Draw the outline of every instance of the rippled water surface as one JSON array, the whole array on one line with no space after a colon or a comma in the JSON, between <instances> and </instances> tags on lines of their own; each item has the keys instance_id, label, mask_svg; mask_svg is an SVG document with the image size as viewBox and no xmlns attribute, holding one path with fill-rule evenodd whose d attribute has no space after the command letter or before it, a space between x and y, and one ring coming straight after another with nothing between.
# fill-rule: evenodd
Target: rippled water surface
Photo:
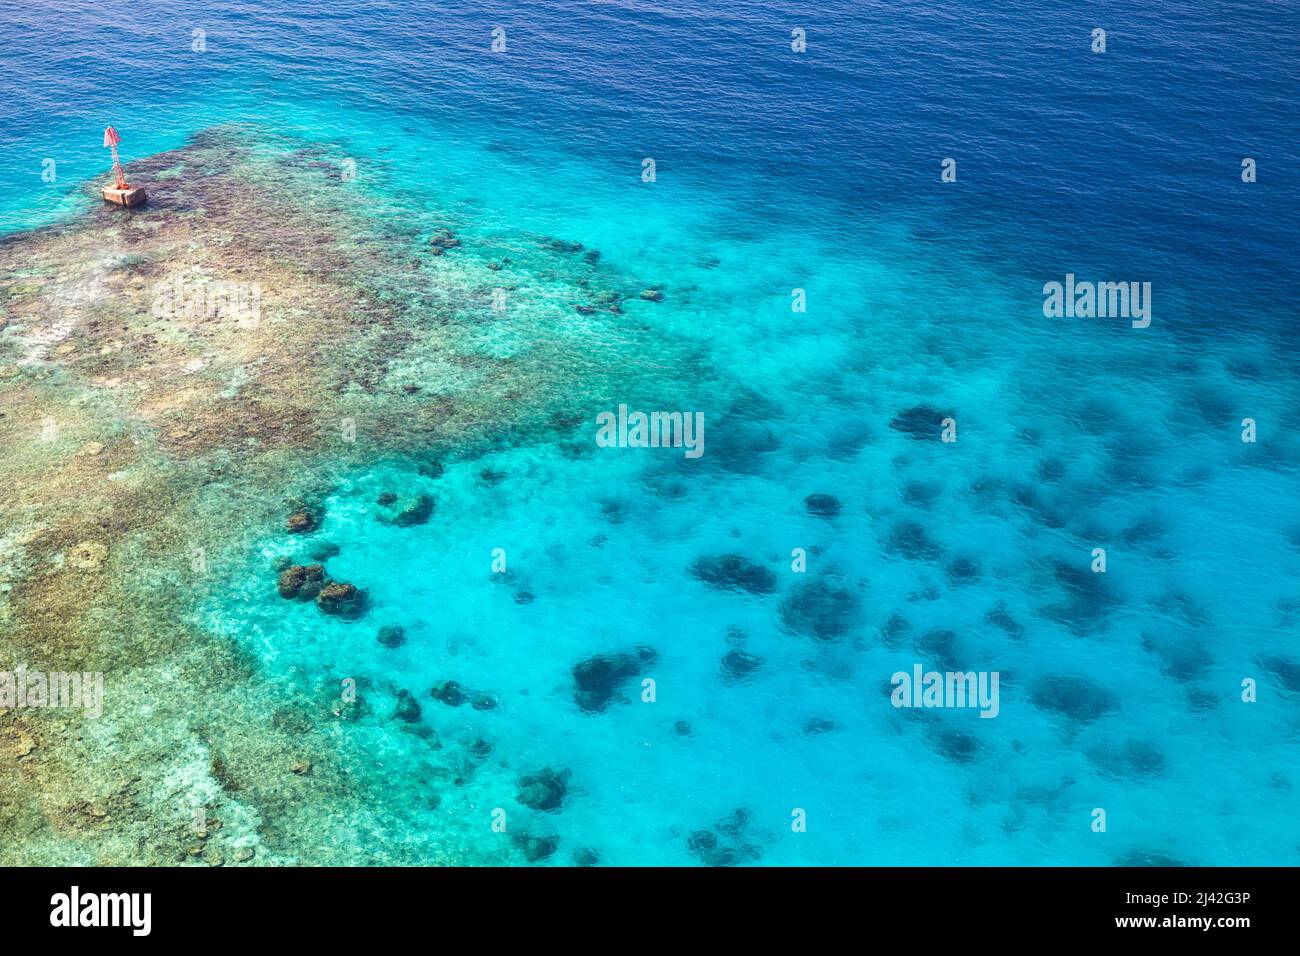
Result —
<instances>
[{"instance_id":1,"label":"rippled water surface","mask_svg":"<svg viewBox=\"0 0 1300 956\"><path fill-rule=\"evenodd\" d=\"M250 651L266 695L356 681L364 705L338 728L365 746L350 776L374 793L366 813L342 821L320 806L322 840L344 832L367 862L432 860L454 845L462 862L656 864L1295 864L1300 715L1300 485L1294 313L1297 243L1294 11L1275 4L881 4L468 3L449 10L402 2L325 5L232 2L199 4L2 7L1 151L0 227L11 233L75 215L81 181L104 173L100 127L116 124L127 160L178 147L213 126L267 149L321 147L320 191L351 190L359 212L424 258L436 228L460 238L419 289L396 278L409 262L392 255L393 294L448 311L467 349L496 359L539 354L561 396L524 427L496 429L489 409L477 441L417 446L371 461L346 451L324 464L311 535L262 526L192 621ZM925 669L999 672L1000 713L891 707L891 674ZM598 446L595 416L618 406L704 414L704 453ZM1152 319L1044 318L1042 284L1066 277L1152 283ZM348 621L276 592L283 566L314 563L369 594L365 614ZM474 383L433 362L399 372L433 401L461 402ZM425 521L394 520L422 494L434 503ZM1107 53L1089 52L1095 26L1108 30ZM1258 182L1240 181L1245 156L1258 160ZM944 158L957 159L957 182L939 181ZM806 29L807 53L791 51L791 29ZM1242 442L1242 419L1256 420L1258 441ZM1258 702L1241 701L1245 678L1258 682Z\"/></svg>"}]
</instances>

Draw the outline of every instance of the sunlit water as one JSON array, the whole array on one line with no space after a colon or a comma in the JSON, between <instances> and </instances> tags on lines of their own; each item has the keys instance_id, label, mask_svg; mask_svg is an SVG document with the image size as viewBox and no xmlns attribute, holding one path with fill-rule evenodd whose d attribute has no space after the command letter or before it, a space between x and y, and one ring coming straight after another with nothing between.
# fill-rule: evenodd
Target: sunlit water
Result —
<instances>
[{"instance_id":1,"label":"sunlit water","mask_svg":"<svg viewBox=\"0 0 1300 956\"><path fill-rule=\"evenodd\" d=\"M597 447L594 405L575 394L580 424L445 461L441 476L421 474L412 460L338 464L321 529L307 539L272 528L200 620L259 652L269 691L304 674L361 679L369 713L345 729L370 741L380 844L476 843L485 860L521 860L491 827L492 809L505 809L512 830L560 837L553 864L591 847L606 864L1097 864L1158 861L1295 864L1300 552L1293 312L1296 195L1284 172L1296 155L1278 127L1296 84L1267 16L1245 5L1213 16L1198 4L1162 4L1164 17L1111 7L1085 15L1015 7L995 23L981 9L940 13L835 3L822 15L747 3L725 14L589 5L491 5L450 14L381 3L338 14L286 5L173 6L126 27L111 64L101 48L110 13L55 16L54 64L25 49L0 87L16 113L1 131L6 179L31 185L0 196L6 229L42 224L73 208L75 183L104 169L97 128L115 122L129 160L225 121L323 143L356 163L358 201L456 229L466 265L549 235L580 243L631 288L662 286L663 302L631 301L623 318L663 344L645 355L633 407L705 413L705 452ZM1041 284L1066 275L1153 282L1153 321L1043 318ZM891 707L890 675L925 667L1000 672L1000 714ZM327 573L369 590L369 613L349 623L276 595L275 560L304 561L324 541L338 546ZM573 310L580 255L559 282L516 291L509 304L537 323L573 328L573 349L601 351ZM603 710L579 706L573 668L595 654L635 660ZM690 571L699 559L738 554L772 574L767 594L712 587ZM545 766L571 773L558 812L521 807L517 777ZM382 493L431 494L437 505L429 522L404 528L380 521ZM391 717L400 688L414 694L442 749ZM435 701L428 689L447 679L494 701L492 710ZM1170 24L1186 17L1221 28L1213 45L1178 38ZM487 326L481 347L502 355L528 346ZM10 39L36 27L34 13L5 11ZM402 625L407 642L393 649L376 640L381 626ZM1087 51L1091 27L1111 31L1105 59ZM1260 182L1240 182L1241 156L1259 156ZM838 513L810 514L811 494L834 495ZM938 181L943 157L958 157L958 182ZM507 27L507 52L490 53L491 29ZM789 50L794 26L808 29L808 53ZM58 182L40 183L44 157L58 160ZM1243 678L1259 681L1258 703L1241 702ZM956 420L957 441L937 440L942 417ZM1241 441L1242 418L1257 420L1259 441ZM1095 547L1107 550L1106 575L1090 572ZM192 28L206 29L206 52L191 51ZM657 160L656 182L641 181L643 158ZM1249 96L1235 86L1250 59Z\"/></svg>"}]
</instances>

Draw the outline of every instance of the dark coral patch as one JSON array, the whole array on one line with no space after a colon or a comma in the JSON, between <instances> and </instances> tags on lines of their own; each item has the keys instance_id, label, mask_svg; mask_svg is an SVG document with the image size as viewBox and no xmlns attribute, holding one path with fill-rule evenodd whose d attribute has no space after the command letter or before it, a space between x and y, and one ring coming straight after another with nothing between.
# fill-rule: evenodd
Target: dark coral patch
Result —
<instances>
[{"instance_id":1,"label":"dark coral patch","mask_svg":"<svg viewBox=\"0 0 1300 956\"><path fill-rule=\"evenodd\" d=\"M420 463L417 467L418 474L433 479L439 478L445 473L445 468L442 462L435 459L431 459Z\"/></svg>"},{"instance_id":2,"label":"dark coral patch","mask_svg":"<svg viewBox=\"0 0 1300 956\"><path fill-rule=\"evenodd\" d=\"M1143 780L1158 776L1164 772L1166 764L1164 756L1153 746L1141 740L1130 739L1117 748L1096 747L1088 751L1088 758L1101 773L1112 778L1130 780Z\"/></svg>"},{"instance_id":3,"label":"dark coral patch","mask_svg":"<svg viewBox=\"0 0 1300 956\"><path fill-rule=\"evenodd\" d=\"M1024 634L1024 627L1012 617L1004 602L1000 602L985 614L984 623L1001 628L1012 640L1020 640Z\"/></svg>"},{"instance_id":4,"label":"dark coral patch","mask_svg":"<svg viewBox=\"0 0 1300 956\"><path fill-rule=\"evenodd\" d=\"M905 616L897 612L892 612L880 627L880 637L887 648L896 649L902 645L912 630L912 626Z\"/></svg>"},{"instance_id":5,"label":"dark coral patch","mask_svg":"<svg viewBox=\"0 0 1300 956\"><path fill-rule=\"evenodd\" d=\"M949 761L956 763L970 763L976 760L981 748L978 738L971 734L956 730L946 730L931 738L931 742L937 752Z\"/></svg>"},{"instance_id":6,"label":"dark coral patch","mask_svg":"<svg viewBox=\"0 0 1300 956\"><path fill-rule=\"evenodd\" d=\"M730 866L754 861L761 857L763 851L747 832L753 816L749 808L739 808L715 823L712 829L702 829L692 832L687 839L687 850L707 866Z\"/></svg>"},{"instance_id":7,"label":"dark coral patch","mask_svg":"<svg viewBox=\"0 0 1300 956\"><path fill-rule=\"evenodd\" d=\"M290 533L308 534L318 529L320 525L320 518L314 510L306 508L302 508L291 513L286 522L286 528Z\"/></svg>"},{"instance_id":8,"label":"dark coral patch","mask_svg":"<svg viewBox=\"0 0 1300 956\"><path fill-rule=\"evenodd\" d=\"M885 548L891 552L912 560L934 561L942 555L942 547L930 537L925 528L915 521L903 520L893 526L884 544Z\"/></svg>"},{"instance_id":9,"label":"dark coral patch","mask_svg":"<svg viewBox=\"0 0 1300 956\"><path fill-rule=\"evenodd\" d=\"M400 690L397 696L396 706L393 717L405 722L412 723L419 721L421 714L421 707L412 694L405 690Z\"/></svg>"},{"instance_id":10,"label":"dark coral patch","mask_svg":"<svg viewBox=\"0 0 1300 956\"><path fill-rule=\"evenodd\" d=\"M582 242L570 241L548 236L542 239L541 244L543 248L562 253L571 254L583 251L584 247Z\"/></svg>"},{"instance_id":11,"label":"dark coral patch","mask_svg":"<svg viewBox=\"0 0 1300 956\"><path fill-rule=\"evenodd\" d=\"M368 609L368 597L366 592L348 583L329 581L316 596L317 607L324 613L347 620L359 619Z\"/></svg>"},{"instance_id":12,"label":"dark coral patch","mask_svg":"<svg viewBox=\"0 0 1300 956\"><path fill-rule=\"evenodd\" d=\"M837 723L833 720L824 718L814 717L805 722L802 729L804 734L810 736L816 736L831 732L837 729Z\"/></svg>"},{"instance_id":13,"label":"dark coral patch","mask_svg":"<svg viewBox=\"0 0 1300 956\"><path fill-rule=\"evenodd\" d=\"M450 229L443 227L436 230L432 235L429 242L430 253L435 256L441 256L447 251L460 247L461 243Z\"/></svg>"},{"instance_id":14,"label":"dark coral patch","mask_svg":"<svg viewBox=\"0 0 1300 956\"><path fill-rule=\"evenodd\" d=\"M280 573L278 580L278 590L281 597L305 601L312 600L319 594L325 583L324 567L318 563L311 565L294 565L287 568Z\"/></svg>"},{"instance_id":15,"label":"dark coral patch","mask_svg":"<svg viewBox=\"0 0 1300 956\"><path fill-rule=\"evenodd\" d=\"M341 552L340 548L337 544L330 542L322 542L313 548L309 554L314 561L323 562L332 557L338 556Z\"/></svg>"},{"instance_id":16,"label":"dark coral patch","mask_svg":"<svg viewBox=\"0 0 1300 956\"><path fill-rule=\"evenodd\" d=\"M824 641L837 640L858 624L861 617L861 602L854 594L840 587L820 581L810 581L798 584L780 606L781 621L788 630Z\"/></svg>"},{"instance_id":17,"label":"dark coral patch","mask_svg":"<svg viewBox=\"0 0 1300 956\"><path fill-rule=\"evenodd\" d=\"M840 501L832 495L820 493L814 493L806 497L804 501L805 507L808 513L813 516L828 519L838 516L843 508Z\"/></svg>"},{"instance_id":18,"label":"dark coral patch","mask_svg":"<svg viewBox=\"0 0 1300 956\"><path fill-rule=\"evenodd\" d=\"M722 669L723 679L729 683L742 683L751 679L753 675L762 665L762 658L739 650L730 650L722 659Z\"/></svg>"},{"instance_id":19,"label":"dark coral patch","mask_svg":"<svg viewBox=\"0 0 1300 956\"><path fill-rule=\"evenodd\" d=\"M726 554L714 557L700 557L690 566L690 573L699 580L712 587L722 590L740 591L758 595L774 593L777 588L777 578L773 572L737 554Z\"/></svg>"},{"instance_id":20,"label":"dark coral patch","mask_svg":"<svg viewBox=\"0 0 1300 956\"><path fill-rule=\"evenodd\" d=\"M380 628L377 637L378 642L383 646L389 648L396 648L402 646L406 640L405 629L398 625L387 625Z\"/></svg>"},{"instance_id":21,"label":"dark coral patch","mask_svg":"<svg viewBox=\"0 0 1300 956\"><path fill-rule=\"evenodd\" d=\"M942 492L942 485L937 482L932 482L916 480L911 480L904 485L902 491L902 498L908 503L921 508L928 508L936 501Z\"/></svg>"},{"instance_id":22,"label":"dark coral patch","mask_svg":"<svg viewBox=\"0 0 1300 956\"><path fill-rule=\"evenodd\" d=\"M923 404L909 408L901 412L891 420L890 426L917 441L936 441L940 439L944 419L954 417L952 412L942 410L932 406Z\"/></svg>"},{"instance_id":23,"label":"dark coral patch","mask_svg":"<svg viewBox=\"0 0 1300 956\"><path fill-rule=\"evenodd\" d=\"M1113 695L1094 682L1086 678L1070 676L1049 676L1035 683L1031 691L1031 702L1039 709L1066 717L1078 723L1090 723L1116 709L1117 704Z\"/></svg>"},{"instance_id":24,"label":"dark coral patch","mask_svg":"<svg viewBox=\"0 0 1300 956\"><path fill-rule=\"evenodd\" d=\"M572 856L572 861L575 866L584 867L596 866L600 864L601 858L599 851L590 847L582 847L575 851Z\"/></svg>"},{"instance_id":25,"label":"dark coral patch","mask_svg":"<svg viewBox=\"0 0 1300 956\"><path fill-rule=\"evenodd\" d=\"M1213 656L1205 645L1194 639L1188 640L1185 635L1161 635L1143 634L1142 647L1159 658L1161 671L1164 676L1181 683L1186 683L1204 674L1213 663Z\"/></svg>"},{"instance_id":26,"label":"dark coral patch","mask_svg":"<svg viewBox=\"0 0 1300 956\"><path fill-rule=\"evenodd\" d=\"M914 643L915 650L928 661L932 662L940 671L958 671L960 662L957 646L957 636L954 631L943 629L931 629L918 637Z\"/></svg>"},{"instance_id":27,"label":"dark coral patch","mask_svg":"<svg viewBox=\"0 0 1300 956\"><path fill-rule=\"evenodd\" d=\"M420 493L408 499L401 499L394 495L381 496L380 503L386 510L380 514L380 521L398 527L407 527L426 523L432 515L435 507L435 500L428 494Z\"/></svg>"},{"instance_id":28,"label":"dark coral patch","mask_svg":"<svg viewBox=\"0 0 1300 956\"><path fill-rule=\"evenodd\" d=\"M448 706L457 707L462 705L466 699L465 692L459 683L453 680L446 680L434 684L429 693L432 698Z\"/></svg>"},{"instance_id":29,"label":"dark coral patch","mask_svg":"<svg viewBox=\"0 0 1300 956\"><path fill-rule=\"evenodd\" d=\"M724 418L714 436L709 439L708 451L701 460L736 474L759 474L765 466L765 456L781 448L781 436L772 428L737 415L732 415Z\"/></svg>"},{"instance_id":30,"label":"dark coral patch","mask_svg":"<svg viewBox=\"0 0 1300 956\"><path fill-rule=\"evenodd\" d=\"M1085 566L1058 561L1054 563L1054 579L1066 593L1068 598L1065 602L1041 608L1040 613L1078 632L1086 632L1100 626L1111 611L1117 600L1106 579L1107 575L1103 572L1094 572Z\"/></svg>"},{"instance_id":31,"label":"dark coral patch","mask_svg":"<svg viewBox=\"0 0 1300 956\"><path fill-rule=\"evenodd\" d=\"M1300 663L1291 658L1278 655L1272 655L1260 659L1261 666L1281 684L1284 689L1292 693L1300 693Z\"/></svg>"},{"instance_id":32,"label":"dark coral patch","mask_svg":"<svg viewBox=\"0 0 1300 956\"><path fill-rule=\"evenodd\" d=\"M1051 482L1058 481L1065 476L1067 469L1066 464L1057 458L1049 458L1039 462L1036 471L1036 475L1039 480L1045 482Z\"/></svg>"},{"instance_id":33,"label":"dark coral patch","mask_svg":"<svg viewBox=\"0 0 1300 956\"><path fill-rule=\"evenodd\" d=\"M962 555L956 557L948 563L946 570L949 582L954 585L963 585L978 581L981 577L981 571L978 561L971 557Z\"/></svg>"},{"instance_id":34,"label":"dark coral patch","mask_svg":"<svg viewBox=\"0 0 1300 956\"><path fill-rule=\"evenodd\" d=\"M515 798L518 802L532 809L547 812L559 810L568 791L568 782L572 774L569 770L557 771L550 768L544 768L534 773L522 775L518 780L519 790Z\"/></svg>"},{"instance_id":35,"label":"dark coral patch","mask_svg":"<svg viewBox=\"0 0 1300 956\"><path fill-rule=\"evenodd\" d=\"M589 713L603 712L618 696L621 685L641 672L642 667L657 664L658 654L651 648L642 646L633 654L622 653L607 655L598 655L576 664L572 671L576 686L575 701L581 709Z\"/></svg>"},{"instance_id":36,"label":"dark coral patch","mask_svg":"<svg viewBox=\"0 0 1300 956\"><path fill-rule=\"evenodd\" d=\"M520 848L526 861L530 863L537 863L554 855L559 846L559 838L554 836L539 837L524 833L514 835L512 839L515 845Z\"/></svg>"}]
</instances>

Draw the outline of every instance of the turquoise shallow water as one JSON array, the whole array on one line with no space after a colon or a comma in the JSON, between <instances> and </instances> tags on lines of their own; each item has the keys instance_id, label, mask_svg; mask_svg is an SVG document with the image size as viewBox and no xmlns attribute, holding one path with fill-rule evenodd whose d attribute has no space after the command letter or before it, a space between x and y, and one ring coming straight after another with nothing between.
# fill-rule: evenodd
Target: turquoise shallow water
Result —
<instances>
[{"instance_id":1,"label":"turquoise shallow water","mask_svg":"<svg viewBox=\"0 0 1300 956\"><path fill-rule=\"evenodd\" d=\"M375 606L363 622L340 623L275 597L267 564L281 553L304 559L305 546L275 533L213 620L252 641L275 667L308 669L324 663L381 680L376 714L390 713L396 688L414 690L450 752L485 737L511 765L488 764L472 780L470 803L525 813L510 800L517 768L560 765L573 772L573 796L544 826L568 847L595 846L610 863L688 864L687 835L745 807L755 820L737 848L758 848L764 863L1106 863L1145 853L1190 861L1288 860L1275 826L1290 827L1293 703L1281 684L1254 706L1236 702L1240 677L1259 673L1261 656L1287 653L1287 580L1295 578L1294 516L1279 508L1241 520L1246 503L1294 495L1293 455L1240 444L1228 398L1245 388L1260 420L1284 415L1289 389L1253 374L1272 358L1247 341L1191 358L1112 330L1031 330L1004 320L1017 349L995 348L989 327L954 335L946 317L961 309L996 317L1015 314L988 274L974 268L947 291L891 262L881 237L882 262L843 262L818 245L722 237L696 225L703 242L674 256L717 255L719 280L665 262L669 301L628 309L631 317L698 345L700 366L662 405L706 412L706 454L695 462L672 450L596 449L593 413L578 431L576 460L556 441L497 449L431 480L397 464L342 472L319 536L342 546L328 573L370 589ZM947 658L956 666L1002 673L1002 715L984 722L967 710L928 721L890 708L883 688L893 671ZM575 705L572 667L582 659L652 645L657 702L640 703L634 678L620 692L630 702L593 716ZM838 640L826 642L783 628L782 603L802 585L789 563L796 547L810 551L809 579L852 593ZM698 557L737 552L775 572L780 593L758 597L710 590L686 571ZM1057 675L1085 676L1119 703L1097 723L1077 722L1034 706L1034 689ZM818 293L842 304L815 326L793 327L779 284L795 258L834 276ZM889 426L898 411L924 401L960 411L956 445L921 442ZM425 490L439 502L430 524L398 530L376 520L380 493ZM498 710L448 709L422 693L447 678L498 698ZM1070 578L1100 542L1111 562L1103 593ZM736 649L762 659L749 680L727 680L720 661ZM805 513L805 495L834 493L843 511L830 520ZM404 625L409 643L393 651L376 643L377 626ZM466 823L437 811L410 819L423 833ZM1106 808L1112 827L1104 840L1088 830L1093 806ZM976 752L955 760L948 732L972 736ZM787 822L797 806L818 824L794 835ZM509 580L491 574L492 549L506 549ZM389 780L416 807L423 789ZM935 649L934 632L952 632L952 650ZM908 544L907 527L920 527L930 544ZM494 487L482 481L485 467L506 476ZM577 223L563 234L591 238Z\"/></svg>"},{"instance_id":2,"label":"turquoise shallow water","mask_svg":"<svg viewBox=\"0 0 1300 956\"><path fill-rule=\"evenodd\" d=\"M356 36L356 20L284 7L262 16L223 6L209 31L210 62L174 50L140 67L146 92L119 122L129 157L172 147L216 122L320 142L357 165L354 193L380 216L454 228L457 264L518 259L510 321L475 329L489 355L529 349L529 328L562 329L582 355L609 348L572 307L578 257L546 283L527 270L542 235L600 250L600 269L631 290L662 284L664 302L631 301L621 319L656 343L625 373L633 407L705 413L706 453L596 447L594 397L573 394L574 428L503 440L429 478L410 461L339 461L321 529L308 540L271 528L199 620L251 648L274 685L356 676L371 711L345 731L367 741L372 760L351 770L376 791L366 859L434 857L439 845L474 846L476 861L521 862L490 820L503 807L510 831L559 836L558 864L589 846L608 864L925 864L1296 863L1299 530L1294 338L1284 289L1294 271L1293 192L1272 181L1266 199L1225 198L1208 172L1178 186L1175 145L1237 177L1237 141L1193 132L1209 98L1227 94L1236 53L1276 54L1272 41L1248 25L1228 34L1216 72L1168 110L1148 185L1124 180L1124 161L1043 148L1104 109L1143 144L1148 91L1113 76L1089 81L1086 61L1058 74L1041 59L1065 23L1021 10L1028 158L1015 175L981 153L1018 138L1005 84L989 80L958 121L925 83L927 58L974 69L926 20L896 19L918 60L895 48L880 89L869 93L867 35L878 13L835 8L823 23L844 53L803 67L786 62L789 11L737 10L729 45L708 29L715 14L640 11L638 44L617 31L633 14L612 6L474 11L425 22L400 5ZM1001 673L1001 714L989 721L968 710L909 712L889 706L889 675L917 664ZM1068 273L1155 282L1154 324L1043 318L1041 285ZM334 542L328 573L370 591L369 614L347 623L277 597L274 561ZM56 109L37 135L18 121L8 135L30 157L53 143L67 184L101 170L93 109ZM578 706L573 667L597 655L632 654L649 647L601 713ZM717 590L689 571L699 558L738 553L773 574L771 593ZM1171 48L1136 14L1125 68L1182 90ZM1277 79L1230 124L1284 164L1273 112L1289 81ZM545 766L572 774L558 813L521 806L517 777ZM5 202L6 229L42 223L72 207L60 186ZM899 184L924 161L928 182L953 140L965 146L958 199ZM378 520L383 492L430 493L438 504L429 523L400 529ZM892 424L918 405L954 416L959 440L948 445ZM515 60L497 69L479 48L485 28L509 15ZM400 689L414 694L442 749L390 718ZM493 697L494 710L447 706L427 693L445 679ZM187 34L196 12L179 5L139 40ZM689 81L728 70L712 103L690 95ZM833 518L809 514L804 498L821 492L840 502ZM375 639L382 625L403 625L408 642L393 650ZM722 666L737 651L756 668L742 678ZM639 181L645 155L659 157L658 182ZM1107 574L1089 574L1092 548L1107 549ZM1260 681L1258 703L1240 702L1245 677ZM1259 442L1240 441L1242 418L1258 420ZM701 31L697 48L670 42L684 28ZM807 312L791 312L791 289L806 289ZM794 548L807 549L807 572L790 569ZM640 701L641 678L654 678L656 701ZM1096 807L1107 811L1107 833L1091 832ZM807 811L807 832L791 830L793 810ZM491 570L496 548L505 549L508 574Z\"/></svg>"}]
</instances>

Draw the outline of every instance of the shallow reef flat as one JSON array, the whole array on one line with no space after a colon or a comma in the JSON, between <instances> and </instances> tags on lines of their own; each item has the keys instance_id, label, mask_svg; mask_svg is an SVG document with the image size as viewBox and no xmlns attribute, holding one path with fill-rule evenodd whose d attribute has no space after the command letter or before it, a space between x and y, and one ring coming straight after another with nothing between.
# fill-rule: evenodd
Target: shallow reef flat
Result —
<instances>
[{"instance_id":1,"label":"shallow reef flat","mask_svg":"<svg viewBox=\"0 0 1300 956\"><path fill-rule=\"evenodd\" d=\"M572 408L636 393L659 370L642 366L642 330L622 316L623 280L547 237L511 236L509 249L462 246L443 218L391 209L342 174L342 156L253 128L233 125L206 130L181 148L129 164L128 177L148 185L148 206L130 211L101 203L95 182L84 185L85 211L68 222L0 239L0 657L33 670L104 672L104 716L52 709L0 709L0 863L120 864L411 861L401 848L362 838L373 796L348 773L349 752L327 700L290 708L239 644L194 625L192 612L255 539L328 491L340 470L372 461L454 458L509 435L521 442L548 439L574 424ZM468 847L419 847L420 862L477 862ZM525 284L531 288L503 309L493 293ZM598 349L575 349L575 336L602 343ZM231 290L225 301L204 297L211 288ZM575 314L573 301L600 303Z\"/></svg>"}]
</instances>

